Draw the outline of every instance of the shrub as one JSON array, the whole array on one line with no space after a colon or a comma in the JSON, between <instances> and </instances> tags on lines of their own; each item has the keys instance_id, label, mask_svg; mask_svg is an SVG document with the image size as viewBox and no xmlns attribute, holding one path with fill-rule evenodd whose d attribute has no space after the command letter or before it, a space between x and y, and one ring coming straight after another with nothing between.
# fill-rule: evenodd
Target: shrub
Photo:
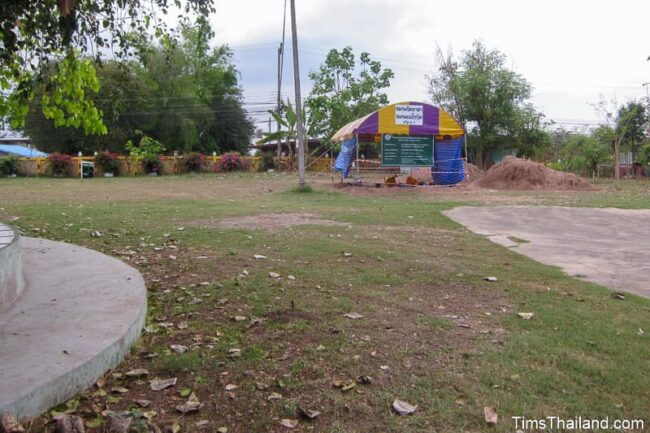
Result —
<instances>
[{"instance_id":1,"label":"shrub","mask_svg":"<svg viewBox=\"0 0 650 433\"><path fill-rule=\"evenodd\" d=\"M242 161L240 155L237 153L224 153L221 157L219 164L220 171L231 171L240 170L242 167Z\"/></svg>"},{"instance_id":2,"label":"shrub","mask_svg":"<svg viewBox=\"0 0 650 433\"><path fill-rule=\"evenodd\" d=\"M106 151L98 153L95 157L95 164L101 167L105 173L117 173L119 165L118 158L117 154Z\"/></svg>"},{"instance_id":3,"label":"shrub","mask_svg":"<svg viewBox=\"0 0 650 433\"><path fill-rule=\"evenodd\" d=\"M70 167L72 163L72 159L70 155L54 152L49 155L47 159L49 160L52 173L55 176L60 176L67 175L69 171Z\"/></svg>"},{"instance_id":4,"label":"shrub","mask_svg":"<svg viewBox=\"0 0 650 433\"><path fill-rule=\"evenodd\" d=\"M146 173L151 174L149 173L154 173L161 174L162 164L160 156L156 155L146 155L143 159L144 168Z\"/></svg>"},{"instance_id":5,"label":"shrub","mask_svg":"<svg viewBox=\"0 0 650 433\"><path fill-rule=\"evenodd\" d=\"M131 140L127 141L126 147L129 152L130 156L143 157L152 156L160 154L165 150L165 147L158 141L146 135L142 137L138 146L134 145Z\"/></svg>"},{"instance_id":6,"label":"shrub","mask_svg":"<svg viewBox=\"0 0 650 433\"><path fill-rule=\"evenodd\" d=\"M185 167L188 172L199 172L202 170L206 156L202 154L197 152L192 152L184 156L185 163Z\"/></svg>"},{"instance_id":7,"label":"shrub","mask_svg":"<svg viewBox=\"0 0 650 433\"><path fill-rule=\"evenodd\" d=\"M0 175L5 176L12 176L17 174L18 172L19 159L15 156L9 156L7 157L0 158Z\"/></svg>"},{"instance_id":8,"label":"shrub","mask_svg":"<svg viewBox=\"0 0 650 433\"><path fill-rule=\"evenodd\" d=\"M275 163L274 154L271 152L263 152L261 155L261 169L265 171L271 169L275 169L276 167Z\"/></svg>"}]
</instances>

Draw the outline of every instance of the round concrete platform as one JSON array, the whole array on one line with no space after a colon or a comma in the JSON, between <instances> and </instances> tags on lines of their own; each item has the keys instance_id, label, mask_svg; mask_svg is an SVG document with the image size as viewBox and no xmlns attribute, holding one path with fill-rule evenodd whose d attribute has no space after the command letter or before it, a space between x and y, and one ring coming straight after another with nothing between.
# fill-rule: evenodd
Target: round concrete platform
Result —
<instances>
[{"instance_id":1,"label":"round concrete platform","mask_svg":"<svg viewBox=\"0 0 650 433\"><path fill-rule=\"evenodd\" d=\"M74 245L40 239L22 237L21 241L23 274L25 283L23 292L8 310L0 314L0 413L12 413L19 419L38 415L89 387L107 370L117 365L140 334L146 316L146 291L143 279L138 271L118 260L95 251Z\"/></svg>"},{"instance_id":2,"label":"round concrete platform","mask_svg":"<svg viewBox=\"0 0 650 433\"><path fill-rule=\"evenodd\" d=\"M22 263L21 258L20 235L10 227L0 223L0 313L7 310L18 298L23 289L24 285L21 266Z\"/></svg>"}]
</instances>

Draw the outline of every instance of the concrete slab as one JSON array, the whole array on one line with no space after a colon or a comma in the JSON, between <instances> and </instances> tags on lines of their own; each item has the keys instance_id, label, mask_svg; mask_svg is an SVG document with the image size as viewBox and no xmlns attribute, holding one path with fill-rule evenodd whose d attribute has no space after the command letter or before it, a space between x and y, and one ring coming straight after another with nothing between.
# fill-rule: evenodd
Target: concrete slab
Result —
<instances>
[{"instance_id":1,"label":"concrete slab","mask_svg":"<svg viewBox=\"0 0 650 433\"><path fill-rule=\"evenodd\" d=\"M143 279L138 271L118 260L95 251L65 243L22 237L25 290L10 309L0 315L0 412L12 413L19 418L35 416L64 401L92 385L107 369L115 367L123 358L131 345L138 337L144 323L146 311L146 291Z\"/></svg>"},{"instance_id":2,"label":"concrete slab","mask_svg":"<svg viewBox=\"0 0 650 433\"><path fill-rule=\"evenodd\" d=\"M628 210L609 208L530 207L522 206L501 206L497 207L460 207L442 213L476 233L484 235L494 242L505 246L545 264L558 266L571 275L618 290L626 291L650 298L650 249L647 244L650 237L650 210ZM513 237L529 241L520 244Z\"/></svg>"}]
</instances>

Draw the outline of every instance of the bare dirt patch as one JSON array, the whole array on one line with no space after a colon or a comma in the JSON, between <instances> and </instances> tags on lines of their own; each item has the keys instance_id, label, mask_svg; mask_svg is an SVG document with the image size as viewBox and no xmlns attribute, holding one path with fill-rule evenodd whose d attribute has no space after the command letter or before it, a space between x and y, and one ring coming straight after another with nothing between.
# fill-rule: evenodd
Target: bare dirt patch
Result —
<instances>
[{"instance_id":1,"label":"bare dirt patch","mask_svg":"<svg viewBox=\"0 0 650 433\"><path fill-rule=\"evenodd\" d=\"M318 214L308 213L273 213L271 214L263 214L243 216L231 218L202 220L188 221L189 224L194 224L204 228L208 228L215 227L227 229L247 229L274 230L286 228L294 226L305 225L344 226L349 226L349 224L325 219Z\"/></svg>"},{"instance_id":2,"label":"bare dirt patch","mask_svg":"<svg viewBox=\"0 0 650 433\"><path fill-rule=\"evenodd\" d=\"M588 182L584 179L570 173L566 173L550 169L542 164L513 157L506 157L502 162L490 168L486 174L477 181L472 183L472 186L484 188L510 190L571 190L592 191L596 189Z\"/></svg>"}]
</instances>

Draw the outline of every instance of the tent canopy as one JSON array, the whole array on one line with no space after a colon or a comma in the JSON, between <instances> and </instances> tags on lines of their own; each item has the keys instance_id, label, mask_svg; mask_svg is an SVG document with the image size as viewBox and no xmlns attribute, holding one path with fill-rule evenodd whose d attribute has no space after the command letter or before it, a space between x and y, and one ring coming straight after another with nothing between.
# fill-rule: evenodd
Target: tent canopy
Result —
<instances>
[{"instance_id":1,"label":"tent canopy","mask_svg":"<svg viewBox=\"0 0 650 433\"><path fill-rule=\"evenodd\" d=\"M332 137L332 142L341 142L349 139L357 135L374 136L385 134L425 136L432 135L439 139L459 138L465 134L463 127L448 113L435 106L418 102L402 102L389 105L345 125Z\"/></svg>"},{"instance_id":2,"label":"tent canopy","mask_svg":"<svg viewBox=\"0 0 650 433\"><path fill-rule=\"evenodd\" d=\"M0 155L5 154L12 155L20 157L47 157L48 155L47 153L41 152L35 149L20 145L16 145L0 144Z\"/></svg>"}]
</instances>

